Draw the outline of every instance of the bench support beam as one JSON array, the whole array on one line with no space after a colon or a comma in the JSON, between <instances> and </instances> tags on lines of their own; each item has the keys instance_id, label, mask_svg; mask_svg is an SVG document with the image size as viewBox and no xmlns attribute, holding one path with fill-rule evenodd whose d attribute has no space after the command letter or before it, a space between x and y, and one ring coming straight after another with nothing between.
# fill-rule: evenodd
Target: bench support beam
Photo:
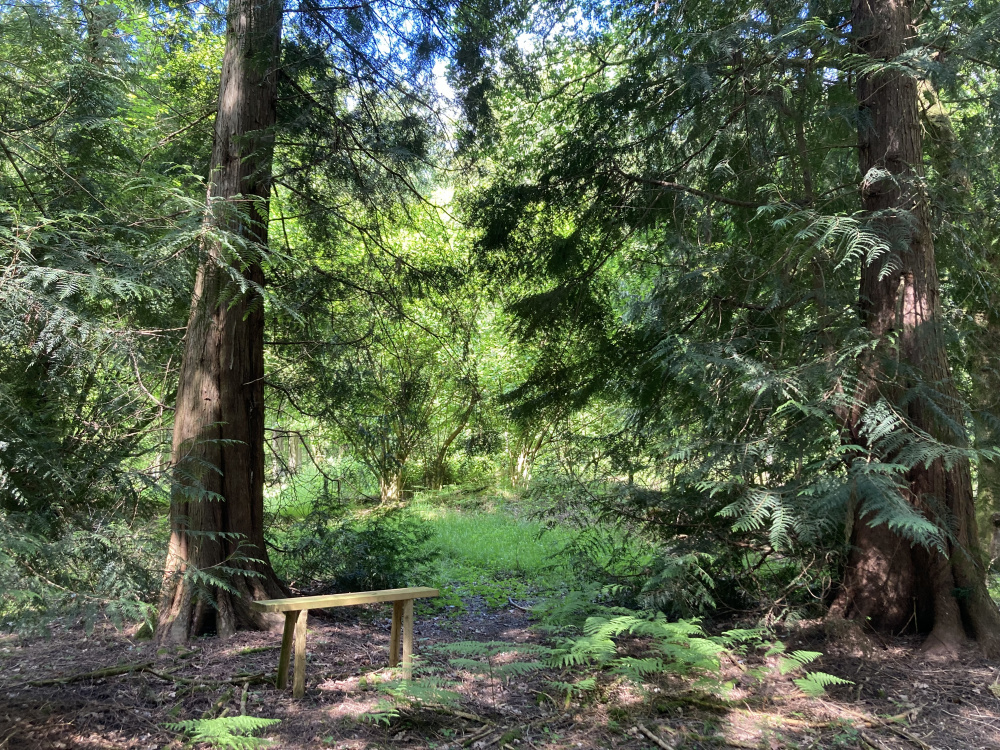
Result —
<instances>
[{"instance_id":1,"label":"bench support beam","mask_svg":"<svg viewBox=\"0 0 1000 750\"><path fill-rule=\"evenodd\" d=\"M293 698L300 698L304 696L305 688L306 642L306 637L308 610L302 610L296 622L294 633L294 663Z\"/></svg>"},{"instance_id":2,"label":"bench support beam","mask_svg":"<svg viewBox=\"0 0 1000 750\"><path fill-rule=\"evenodd\" d=\"M403 613L402 656L403 678L409 681L412 677L413 630L414 618L414 604L413 599L408 599L403 602Z\"/></svg>"},{"instance_id":3,"label":"bench support beam","mask_svg":"<svg viewBox=\"0 0 1000 750\"><path fill-rule=\"evenodd\" d=\"M293 634L300 612L299 610L285 612L285 620L277 676L277 689L283 689L287 686L289 666L293 638Z\"/></svg>"},{"instance_id":4,"label":"bench support beam","mask_svg":"<svg viewBox=\"0 0 1000 750\"><path fill-rule=\"evenodd\" d=\"M399 662L399 655L400 639L403 616L403 601L394 601L393 608L390 636L389 655L389 667L396 667Z\"/></svg>"}]
</instances>

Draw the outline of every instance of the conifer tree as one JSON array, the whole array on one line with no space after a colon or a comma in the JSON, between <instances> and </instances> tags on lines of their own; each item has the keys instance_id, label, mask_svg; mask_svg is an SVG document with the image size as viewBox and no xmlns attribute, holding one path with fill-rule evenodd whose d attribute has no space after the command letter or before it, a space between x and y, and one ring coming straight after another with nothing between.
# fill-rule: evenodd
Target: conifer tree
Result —
<instances>
[{"instance_id":1,"label":"conifer tree","mask_svg":"<svg viewBox=\"0 0 1000 750\"><path fill-rule=\"evenodd\" d=\"M379 222L403 193L415 192L407 179L418 158L426 158L426 128L414 111L433 114L420 95L424 73L439 45L434 27L442 8L388 4L325 6L306 0L296 6L295 26L282 38L282 0L232 0L227 17L226 46L219 92L206 219L207 240L202 249L188 323L174 425L171 536L159 615L160 639L178 640L206 631L227 635L238 629L267 627L268 621L249 610L251 600L280 596L284 592L270 565L264 539L264 420L265 386L287 395L280 381L265 379L265 311L271 314L274 327L307 325L320 308L298 310L302 300L265 294L265 268L269 265L268 228L272 190L282 188L282 254L295 269L293 288L325 298L336 285L325 268L312 275L327 249L335 258L347 243L374 238L373 249L381 253ZM299 236L311 241L296 258L283 213L293 209ZM289 399L295 409L302 400L302 393Z\"/></svg>"},{"instance_id":2,"label":"conifer tree","mask_svg":"<svg viewBox=\"0 0 1000 750\"><path fill-rule=\"evenodd\" d=\"M858 75L859 145L862 201L876 232L893 251L862 265L859 306L863 323L879 346L864 362L859 382L861 389L848 426L853 443L865 442L860 425L860 410L883 397L905 413L913 427L947 443L964 445L963 409L951 376L942 324L941 294L928 198L921 184L924 153L916 78L892 66L916 38L910 3L903 0L854 1L851 21L856 45L876 66ZM880 632L900 632L915 617L932 625L927 646L932 651L956 651L964 639L964 620L981 646L991 656L1000 655L1000 612L988 594L974 511L970 465L966 458L948 461L940 457L911 466L902 489L906 499L950 532L943 546L920 546L900 536L887 524L872 525L866 509L853 509L851 548L842 588L832 613L862 620ZM902 397L921 380L930 388L912 398Z\"/></svg>"},{"instance_id":3,"label":"conifer tree","mask_svg":"<svg viewBox=\"0 0 1000 750\"><path fill-rule=\"evenodd\" d=\"M264 358L263 255L266 251L283 4L280 0L231 0L227 14L226 41L216 117L205 224L217 231L207 234L195 282L178 388L172 451L171 533L159 617L158 638L162 641L182 640L209 630L226 636L241 628L265 626L262 616L250 611L251 600L280 596L284 590L270 566L264 540Z\"/></svg>"}]
</instances>

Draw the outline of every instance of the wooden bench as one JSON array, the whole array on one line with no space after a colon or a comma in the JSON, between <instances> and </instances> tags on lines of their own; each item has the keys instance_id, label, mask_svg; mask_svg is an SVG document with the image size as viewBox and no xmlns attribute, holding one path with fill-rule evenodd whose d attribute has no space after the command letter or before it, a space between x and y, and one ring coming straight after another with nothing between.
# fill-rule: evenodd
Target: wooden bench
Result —
<instances>
[{"instance_id":1,"label":"wooden bench","mask_svg":"<svg viewBox=\"0 0 1000 750\"><path fill-rule=\"evenodd\" d=\"M417 598L436 597L440 592L436 589L421 587L406 588L330 595L256 601L250 606L256 611L264 613L284 612L285 616L284 629L277 676L277 688L284 689L287 685L288 671L292 644L294 639L294 663L293 696L298 699L305 694L305 646L308 609L314 609L386 602L393 602L393 612L390 639L389 666L394 667L399 664L399 648L402 635L402 663L404 678L409 679L412 675L413 626L413 600Z\"/></svg>"}]
</instances>

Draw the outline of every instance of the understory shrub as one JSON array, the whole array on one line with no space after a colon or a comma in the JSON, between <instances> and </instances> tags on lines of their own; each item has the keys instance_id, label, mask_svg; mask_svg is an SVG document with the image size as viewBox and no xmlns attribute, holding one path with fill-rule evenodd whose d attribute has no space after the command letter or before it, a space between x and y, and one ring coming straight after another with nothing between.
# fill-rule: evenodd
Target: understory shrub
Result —
<instances>
[{"instance_id":1,"label":"understory shrub","mask_svg":"<svg viewBox=\"0 0 1000 750\"><path fill-rule=\"evenodd\" d=\"M662 611L669 619L723 616L748 612L769 622L818 615L840 563L843 545L788 520L784 532L776 534L767 518L732 517L731 507L717 498L708 503L704 495L684 485L662 490L600 477L593 480L545 475L533 487L532 496L551 525L579 529L560 550L579 580L591 582L589 587L578 585L575 600L551 604L556 611L572 605L583 611L580 593L587 588L593 604Z\"/></svg>"},{"instance_id":2,"label":"understory shrub","mask_svg":"<svg viewBox=\"0 0 1000 750\"><path fill-rule=\"evenodd\" d=\"M300 521L295 521L284 527L272 527L268 541L271 548L271 559L277 574L295 588L317 593L328 593L395 588L410 585L418 571L435 559L437 551L429 542L433 534L425 521L404 510L376 511L362 518L336 517L336 510L318 508Z\"/></svg>"},{"instance_id":3,"label":"understory shrub","mask_svg":"<svg viewBox=\"0 0 1000 750\"><path fill-rule=\"evenodd\" d=\"M56 618L79 620L89 629L99 617L106 616L117 626L143 620L150 626L155 619L154 601L161 579L162 552L166 544L166 533L161 524L153 522L95 521L89 525L68 526L55 538L30 531L18 518L0 513L0 620L0 629L36 634L45 632L50 622Z\"/></svg>"},{"instance_id":4,"label":"understory shrub","mask_svg":"<svg viewBox=\"0 0 1000 750\"><path fill-rule=\"evenodd\" d=\"M787 676L797 688L810 697L821 697L829 685L852 684L848 681L824 672L807 670L806 666L823 656L820 652L800 651L787 652L784 644L772 639L768 629L732 629L717 635L709 635L697 619L668 620L661 612L637 612L618 608L588 618L576 634L559 638L548 659L550 665L578 673L586 679L555 684L568 693L594 688L597 681L592 679L595 669L621 676L640 687L665 675L693 679L692 687L724 697L735 684L722 676L722 656L729 656L732 663L742 663L749 652L761 652L764 658L777 657L776 667L743 668L749 678L759 680L776 671L779 677Z\"/></svg>"}]
</instances>

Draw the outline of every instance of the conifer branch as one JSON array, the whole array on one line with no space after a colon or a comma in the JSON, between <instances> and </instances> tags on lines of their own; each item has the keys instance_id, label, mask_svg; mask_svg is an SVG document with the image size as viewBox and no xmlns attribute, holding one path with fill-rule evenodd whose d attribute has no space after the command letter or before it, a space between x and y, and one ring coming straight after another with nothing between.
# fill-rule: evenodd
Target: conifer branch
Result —
<instances>
[{"instance_id":1,"label":"conifer branch","mask_svg":"<svg viewBox=\"0 0 1000 750\"><path fill-rule=\"evenodd\" d=\"M757 208L767 205L767 202L748 201L715 194L676 182L659 180L627 173L619 168L615 168L615 172L628 181L660 188L664 190L684 192L713 201L736 207Z\"/></svg>"}]
</instances>

